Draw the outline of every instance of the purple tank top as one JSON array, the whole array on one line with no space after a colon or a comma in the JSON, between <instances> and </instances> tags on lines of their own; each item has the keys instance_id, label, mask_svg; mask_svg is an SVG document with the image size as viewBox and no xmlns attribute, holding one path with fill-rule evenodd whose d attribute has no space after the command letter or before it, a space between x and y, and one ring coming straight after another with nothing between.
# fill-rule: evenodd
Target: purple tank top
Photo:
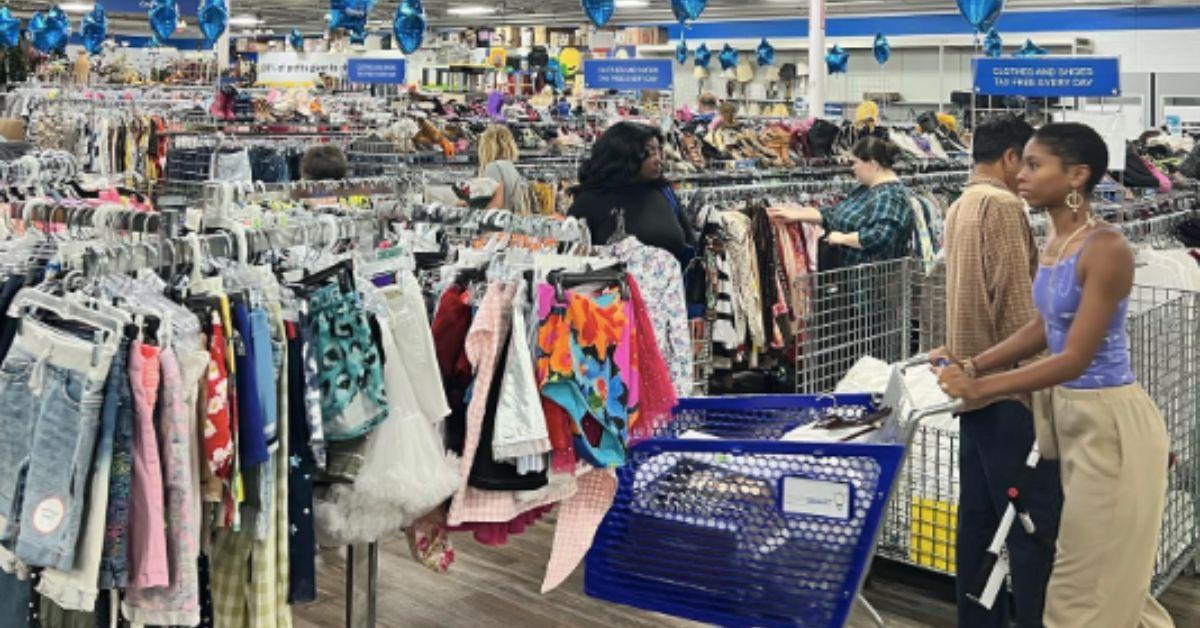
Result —
<instances>
[{"instance_id":1,"label":"purple tank top","mask_svg":"<svg viewBox=\"0 0 1200 628\"><path fill-rule=\"evenodd\" d=\"M1056 265L1039 267L1033 286L1033 302L1043 318L1048 346L1052 354L1057 355L1063 351L1068 333L1079 307L1082 295L1082 287L1077 279L1076 267L1080 256L1087 243L1087 239L1079 251ZM1092 362L1081 377L1062 386L1075 389L1092 389L1125 386L1135 381L1131 366L1126 325L1128 302L1127 298L1119 303L1108 326L1106 334Z\"/></svg>"}]
</instances>

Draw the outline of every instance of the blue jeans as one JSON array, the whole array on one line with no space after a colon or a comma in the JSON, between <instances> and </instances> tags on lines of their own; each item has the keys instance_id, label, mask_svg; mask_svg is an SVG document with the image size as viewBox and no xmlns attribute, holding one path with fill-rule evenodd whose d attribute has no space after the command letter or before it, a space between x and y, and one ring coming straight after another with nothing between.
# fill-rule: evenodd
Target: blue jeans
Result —
<instances>
[{"instance_id":1,"label":"blue jeans","mask_svg":"<svg viewBox=\"0 0 1200 628\"><path fill-rule=\"evenodd\" d=\"M1011 614L1019 627L1041 627L1047 584L1053 567L1054 549L1062 506L1062 493L1058 461L1043 460L1025 479L1022 500L1038 528L1038 534L1048 545L1040 544L1015 522L1007 539L1014 607L1011 612L1008 595L1002 590L990 612L966 597L982 566L984 558L1008 504L1007 490L1017 485L1035 438L1032 412L1019 401L1005 400L960 416L960 497L956 553L957 571L958 626L1008 628Z\"/></svg>"},{"instance_id":2,"label":"blue jeans","mask_svg":"<svg viewBox=\"0 0 1200 628\"><path fill-rule=\"evenodd\" d=\"M107 455L110 461L110 470L104 546L100 568L100 589L124 588L128 577L128 553L129 509L132 485L132 460L134 408L128 369L129 339L124 339L114 357L107 381L102 412L102 434L97 456L99 462ZM111 434L106 448L104 434Z\"/></svg>"},{"instance_id":3,"label":"blue jeans","mask_svg":"<svg viewBox=\"0 0 1200 628\"><path fill-rule=\"evenodd\" d=\"M0 446L0 512L8 521L0 537L27 566L69 570L73 565L99 427L105 382L115 348L113 344L97 345L61 333L36 321L25 320L8 355L0 367L0 413L0 434L8 435Z\"/></svg>"}]
</instances>

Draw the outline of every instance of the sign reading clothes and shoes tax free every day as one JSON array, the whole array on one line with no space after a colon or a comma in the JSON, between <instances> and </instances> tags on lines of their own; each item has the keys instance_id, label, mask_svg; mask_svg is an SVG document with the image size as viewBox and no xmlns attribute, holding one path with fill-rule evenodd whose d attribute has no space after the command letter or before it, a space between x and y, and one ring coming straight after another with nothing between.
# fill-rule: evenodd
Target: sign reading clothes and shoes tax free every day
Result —
<instances>
[{"instance_id":1,"label":"sign reading clothes and shoes tax free every day","mask_svg":"<svg viewBox=\"0 0 1200 628\"><path fill-rule=\"evenodd\" d=\"M585 60L584 65L584 84L587 89L608 89L622 91L653 90L662 90L671 89L673 84L673 68L671 60L651 59L607 59L603 60Z\"/></svg>"},{"instance_id":2,"label":"sign reading clothes and shoes tax free every day","mask_svg":"<svg viewBox=\"0 0 1200 628\"><path fill-rule=\"evenodd\" d=\"M977 94L996 96L1052 97L1112 97L1120 95L1120 72L1119 59L1115 57L1042 57L984 58L974 58L975 72L974 90Z\"/></svg>"}]
</instances>

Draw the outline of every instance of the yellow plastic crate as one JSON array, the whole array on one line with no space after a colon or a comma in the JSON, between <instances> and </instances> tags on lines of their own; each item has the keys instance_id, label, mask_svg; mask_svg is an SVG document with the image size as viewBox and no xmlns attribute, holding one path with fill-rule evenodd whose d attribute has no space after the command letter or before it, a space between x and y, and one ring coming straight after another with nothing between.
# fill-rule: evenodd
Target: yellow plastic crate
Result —
<instances>
[{"instance_id":1,"label":"yellow plastic crate","mask_svg":"<svg viewBox=\"0 0 1200 628\"><path fill-rule=\"evenodd\" d=\"M910 533L910 560L914 563L953 575L955 571L955 561L957 504L931 499L914 499L910 507L911 526Z\"/></svg>"}]
</instances>

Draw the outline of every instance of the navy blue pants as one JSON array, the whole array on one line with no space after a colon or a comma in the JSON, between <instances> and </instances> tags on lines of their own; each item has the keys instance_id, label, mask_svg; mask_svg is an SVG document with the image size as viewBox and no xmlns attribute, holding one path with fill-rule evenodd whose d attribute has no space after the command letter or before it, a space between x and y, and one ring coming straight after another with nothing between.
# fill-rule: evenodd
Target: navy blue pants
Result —
<instances>
[{"instance_id":1,"label":"navy blue pants","mask_svg":"<svg viewBox=\"0 0 1200 628\"><path fill-rule=\"evenodd\" d=\"M1010 562L1013 605L1003 590L990 611L966 597L984 564L986 553L1008 504L1006 491L1017 483L1035 438L1032 413L1023 403L1006 400L960 416L960 497L957 539L957 575L958 626L973 628L1008 627L1011 618L1021 627L1041 627L1046 588L1054 562L1053 542L1057 535L1062 506L1062 493L1058 462L1043 460L1027 479L1022 492L1022 500L1047 545L1040 544L1017 523L1013 525L1007 540Z\"/></svg>"}]
</instances>

